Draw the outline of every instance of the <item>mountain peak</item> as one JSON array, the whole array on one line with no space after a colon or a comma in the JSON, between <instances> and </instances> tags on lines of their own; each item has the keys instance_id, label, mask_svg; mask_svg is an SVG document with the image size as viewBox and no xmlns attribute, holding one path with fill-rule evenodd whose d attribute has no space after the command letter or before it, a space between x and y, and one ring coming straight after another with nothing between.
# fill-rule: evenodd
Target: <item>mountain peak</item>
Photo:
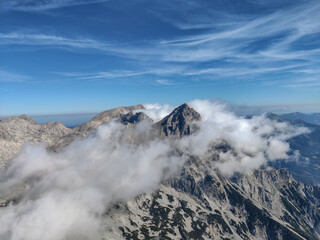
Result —
<instances>
[{"instance_id":1,"label":"mountain peak","mask_svg":"<svg viewBox=\"0 0 320 240\"><path fill-rule=\"evenodd\" d=\"M181 113L184 117L188 117L191 119L188 119L194 121L192 120L200 121L201 119L201 117L199 113L194 110L194 109L190 107L185 103L181 105L173 110L173 112L166 117L168 118L174 115L181 115Z\"/></svg>"},{"instance_id":2,"label":"mountain peak","mask_svg":"<svg viewBox=\"0 0 320 240\"><path fill-rule=\"evenodd\" d=\"M108 122L112 120L110 119L117 118L118 118L124 114L126 114L130 112L131 111L133 111L141 109L145 109L145 108L142 104L138 104L138 105L129 106L125 107L119 107L112 109L104 111L95 116L92 120L93 121Z\"/></svg>"},{"instance_id":3,"label":"mountain peak","mask_svg":"<svg viewBox=\"0 0 320 240\"><path fill-rule=\"evenodd\" d=\"M196 128L196 127L193 122L202 120L200 114L190 107L185 103L174 109L172 113L156 124L156 125L160 130L160 135L164 135L166 136L173 135L177 135L180 137L182 137L186 135L190 135Z\"/></svg>"},{"instance_id":4,"label":"mountain peak","mask_svg":"<svg viewBox=\"0 0 320 240\"><path fill-rule=\"evenodd\" d=\"M195 110L191 108L185 103L181 105L174 109L175 110L171 113L176 112L185 112L183 111L187 112L192 111L196 112Z\"/></svg>"}]
</instances>

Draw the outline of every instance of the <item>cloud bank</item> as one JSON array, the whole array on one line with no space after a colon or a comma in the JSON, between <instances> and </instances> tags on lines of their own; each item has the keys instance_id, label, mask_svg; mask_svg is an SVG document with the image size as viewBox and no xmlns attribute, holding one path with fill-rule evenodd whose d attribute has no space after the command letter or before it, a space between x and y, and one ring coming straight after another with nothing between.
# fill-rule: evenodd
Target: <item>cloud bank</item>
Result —
<instances>
[{"instance_id":1,"label":"cloud bank","mask_svg":"<svg viewBox=\"0 0 320 240\"><path fill-rule=\"evenodd\" d=\"M96 132L84 139L78 139L61 152L57 153L51 153L46 150L45 145L34 145L26 144L19 155L13 159L9 168L0 173L0 198L5 199L15 199L0 211L0 239L26 240L41 239L46 240L101 239L101 234L109 223L105 215L106 209L113 201L125 201L131 199L140 194L152 191L158 187L161 181L177 174L183 165L190 156L196 156L197 161L210 161L213 169L229 176L236 172L246 173L276 159L283 159L288 158L289 146L286 140L294 136L309 131L304 128L294 128L286 123L274 121L263 115L247 119L238 117L234 114L225 110L225 106L217 102L195 100L188 104L202 115L202 121L198 123L199 131L192 135L179 139L172 137L160 139L152 135L152 125L147 121L143 121L135 127L129 127L113 121L106 125L99 127ZM147 105L145 112L153 119L157 120L169 111L170 107L158 105ZM224 152L217 146L225 145Z\"/></svg>"},{"instance_id":2,"label":"cloud bank","mask_svg":"<svg viewBox=\"0 0 320 240\"><path fill-rule=\"evenodd\" d=\"M285 122L280 122L267 117L267 114L256 116L249 119L237 116L233 113L225 110L228 105L218 102L195 100L188 104L195 109L201 114L203 121L199 123L200 127L199 133L181 140L184 147L184 151L188 151L192 154L202 157L209 158L212 154L212 149L216 146L224 146L224 151L215 151L218 160L212 163L213 168L219 169L224 174L230 176L236 172L247 173L264 165L269 161L273 161L277 159L285 159L289 158L290 147L286 140L298 135L310 132L307 128L301 127L295 127Z\"/></svg>"}]
</instances>

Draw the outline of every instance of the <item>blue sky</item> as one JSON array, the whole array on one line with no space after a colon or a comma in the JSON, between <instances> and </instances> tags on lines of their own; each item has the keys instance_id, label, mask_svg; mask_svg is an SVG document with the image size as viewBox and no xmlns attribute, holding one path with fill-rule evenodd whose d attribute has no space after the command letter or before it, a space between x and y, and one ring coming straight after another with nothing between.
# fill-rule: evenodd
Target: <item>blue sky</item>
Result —
<instances>
[{"instance_id":1,"label":"blue sky","mask_svg":"<svg viewBox=\"0 0 320 240\"><path fill-rule=\"evenodd\" d=\"M141 103L165 103L176 105L196 98L205 99L221 99L239 104L269 106L290 106L291 110L308 111L320 111L320 1L218 0L169 0L133 0L1 0L0 5L0 115L31 114L46 114L96 112L122 105L129 105Z\"/></svg>"}]
</instances>

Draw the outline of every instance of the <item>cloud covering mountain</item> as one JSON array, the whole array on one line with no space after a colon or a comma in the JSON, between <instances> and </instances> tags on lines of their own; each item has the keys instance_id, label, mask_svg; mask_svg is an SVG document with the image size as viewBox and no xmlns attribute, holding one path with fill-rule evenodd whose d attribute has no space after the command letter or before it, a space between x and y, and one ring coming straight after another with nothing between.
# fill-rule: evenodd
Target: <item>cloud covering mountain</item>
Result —
<instances>
[{"instance_id":1,"label":"cloud covering mountain","mask_svg":"<svg viewBox=\"0 0 320 240\"><path fill-rule=\"evenodd\" d=\"M100 239L102 232L114 223L105 213L110 203L118 201L127 201L143 193L149 193L158 188L160 183L175 176L187 161L193 158L200 162L209 162L210 171L218 172L226 176L231 176L235 173L247 174L271 161L288 158L290 148L286 140L310 130L303 127L294 127L287 123L273 120L264 115L258 116L248 119L240 117L226 110L223 104L210 101L196 100L189 103L187 107L176 109L177 115L172 117L176 122L178 127L193 124L197 126L196 131L181 138L169 133L167 138L159 137L156 125L146 119L136 124L123 124L116 119L104 125L100 125L97 130L84 138L79 137L62 150L56 153L48 151L45 144L24 144L18 156L12 159L7 169L1 169L0 182L0 195L6 206L0 210L0 238L18 240L26 239L60 240L67 239ZM146 105L145 113L157 121L170 107ZM199 112L202 120L191 122L182 117L188 115L191 111Z\"/></svg>"}]
</instances>

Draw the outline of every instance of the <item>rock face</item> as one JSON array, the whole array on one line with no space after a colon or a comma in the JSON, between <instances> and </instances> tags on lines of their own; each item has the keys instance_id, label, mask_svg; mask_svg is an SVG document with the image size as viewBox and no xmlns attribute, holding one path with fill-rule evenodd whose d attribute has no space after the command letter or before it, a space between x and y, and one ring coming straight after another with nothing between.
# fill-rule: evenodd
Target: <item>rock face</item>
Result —
<instances>
[{"instance_id":1,"label":"rock face","mask_svg":"<svg viewBox=\"0 0 320 240\"><path fill-rule=\"evenodd\" d=\"M146 120L150 122L152 122L152 119L148 117L145 113L141 112L133 113L134 112L130 112L121 117L123 118L121 118L120 122L124 124L136 124L144 120Z\"/></svg>"},{"instance_id":2,"label":"rock face","mask_svg":"<svg viewBox=\"0 0 320 240\"><path fill-rule=\"evenodd\" d=\"M174 135L180 137L180 138L186 135L189 135L196 130L196 125L192 124L196 121L200 121L202 119L201 118L200 114L186 104L183 104L177 108L169 115L159 122L155 124L155 127L159 130L160 136L165 136Z\"/></svg>"},{"instance_id":3,"label":"rock face","mask_svg":"<svg viewBox=\"0 0 320 240\"><path fill-rule=\"evenodd\" d=\"M58 151L64 148L65 147L77 138L83 138L92 133L96 130L99 125L106 124L113 120L114 119L122 119L126 114L131 113L136 110L143 109L145 109L143 105L139 104L140 105L136 105L127 107L120 107L105 111L97 115L89 121L84 123L79 126L72 129L72 132L62 138L53 146L50 149L54 151Z\"/></svg>"},{"instance_id":4,"label":"rock face","mask_svg":"<svg viewBox=\"0 0 320 240\"><path fill-rule=\"evenodd\" d=\"M127 202L115 203L105 212L119 228L108 229L104 234L104 239L271 239L320 239L320 188L316 186L310 186L296 180L287 170L270 168L257 170L249 175L240 175L229 178L212 171L210 165L214 159L202 159L195 157L190 157L179 174L168 180L162 182L161 187L150 194L143 194ZM51 150L58 151L70 143L77 137L84 137L96 130L99 125L107 123L116 118L121 122L129 127L143 120L151 121L144 113L132 112L143 108L142 104L130 107L121 107L106 111L99 114L91 120L73 129L68 129L60 123L54 123L38 124L26 115L0 120L0 150L2 163L6 163L18 153L23 143L28 142L35 143L46 142ZM161 137L171 136L180 138L190 134L197 130L195 122L202 120L200 114L186 104L183 104L162 120L153 125L156 134ZM290 143L294 147L305 146L307 139L317 146L317 127L314 126L315 132L311 135L304 135ZM284 121L276 115L271 115L273 119ZM6 207L7 202L0 202L0 207Z\"/></svg>"},{"instance_id":5,"label":"rock face","mask_svg":"<svg viewBox=\"0 0 320 240\"><path fill-rule=\"evenodd\" d=\"M65 127L62 123L58 122L50 122L43 124L39 124L29 117L25 115L21 115L0 120L0 166L5 167L9 160L13 157L19 153L20 149L24 143L35 143L45 142L50 146L56 144L60 138L65 136L73 131L70 129Z\"/></svg>"},{"instance_id":6,"label":"rock face","mask_svg":"<svg viewBox=\"0 0 320 240\"><path fill-rule=\"evenodd\" d=\"M140 105L136 105L127 107L120 107L109 110L102 112L89 121L75 128L74 127L74 131L79 133L80 135L85 136L89 133L93 132L99 125L108 123L109 122L113 119L117 118L119 119L130 112L141 109L145 109L143 105L139 104Z\"/></svg>"}]
</instances>

